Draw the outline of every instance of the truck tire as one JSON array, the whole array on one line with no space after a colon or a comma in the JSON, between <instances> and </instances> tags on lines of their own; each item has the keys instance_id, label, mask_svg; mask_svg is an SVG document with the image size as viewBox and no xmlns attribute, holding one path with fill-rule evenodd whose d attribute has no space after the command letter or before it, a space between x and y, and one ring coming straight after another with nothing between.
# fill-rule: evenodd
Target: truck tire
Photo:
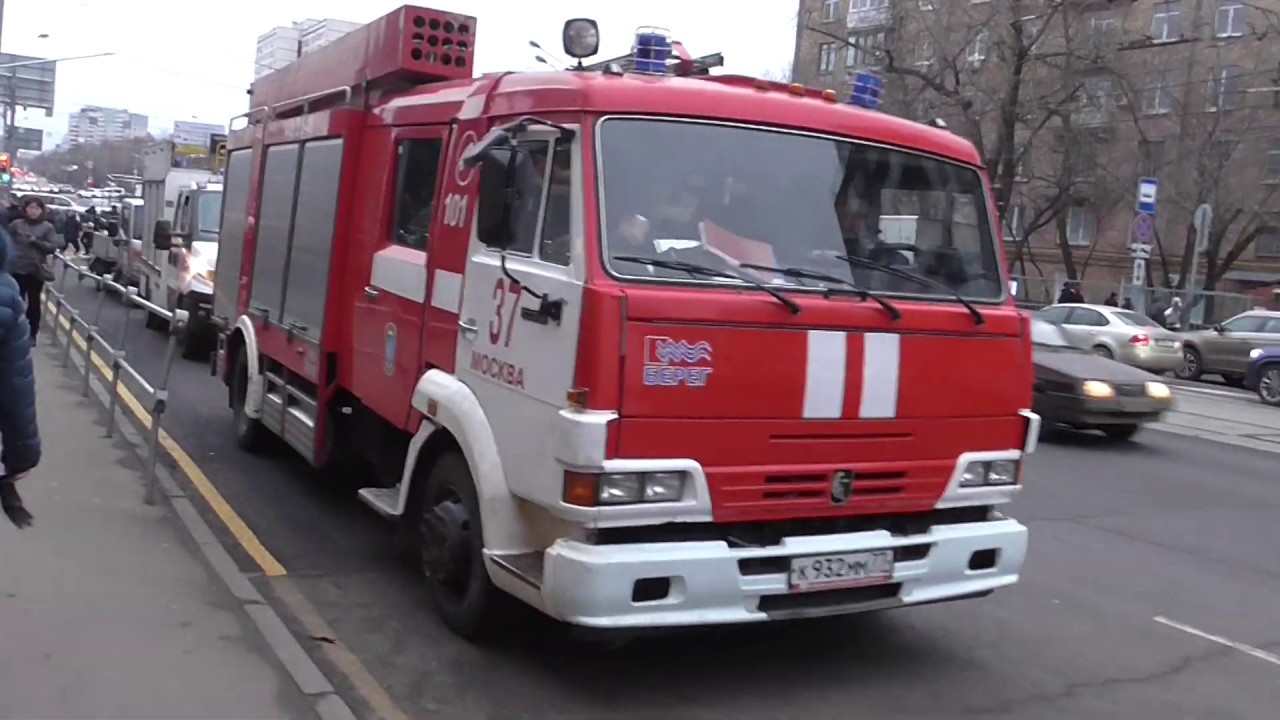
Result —
<instances>
[{"instance_id":1,"label":"truck tire","mask_svg":"<svg viewBox=\"0 0 1280 720\"><path fill-rule=\"evenodd\" d=\"M476 489L467 463L460 453L453 451L439 457L428 474L423 492L419 530L420 560L427 579L431 598L444 624L457 636L474 641L491 637L499 625L504 604L512 599L493 584L488 575L483 557L483 532Z\"/></svg>"},{"instance_id":2,"label":"truck tire","mask_svg":"<svg viewBox=\"0 0 1280 720\"><path fill-rule=\"evenodd\" d=\"M248 385L248 365L244 349L237 352L232 373L231 400L237 446L250 453L259 453L264 449L269 438L268 432L258 419L247 416L245 409Z\"/></svg>"},{"instance_id":3,"label":"truck tire","mask_svg":"<svg viewBox=\"0 0 1280 720\"><path fill-rule=\"evenodd\" d=\"M188 322L183 326L178 341L182 359L207 361L212 349L209 344L207 329L194 320L198 309L195 302L187 297L183 297L179 305L180 309L187 311L189 316Z\"/></svg>"}]
</instances>

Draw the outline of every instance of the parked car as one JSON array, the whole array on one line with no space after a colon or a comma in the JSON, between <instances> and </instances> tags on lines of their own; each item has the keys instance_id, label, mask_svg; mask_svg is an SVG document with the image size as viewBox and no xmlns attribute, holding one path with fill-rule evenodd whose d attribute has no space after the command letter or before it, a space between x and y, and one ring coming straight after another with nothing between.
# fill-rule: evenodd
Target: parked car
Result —
<instances>
[{"instance_id":1,"label":"parked car","mask_svg":"<svg viewBox=\"0 0 1280 720\"><path fill-rule=\"evenodd\" d=\"M1081 429L1096 429L1116 440L1128 440L1146 423L1156 421L1172 406L1172 391L1152 373L1098 355L1073 345L1056 325L1034 318L1031 322L1035 376L1033 405L1045 422Z\"/></svg>"},{"instance_id":2,"label":"parked car","mask_svg":"<svg viewBox=\"0 0 1280 720\"><path fill-rule=\"evenodd\" d=\"M1038 313L1040 318L1059 327L1062 333L1071 344L1105 358L1111 359L1158 374L1176 370L1182 362L1182 345L1180 336L1164 328L1152 319L1134 311L1105 305L1064 303L1046 307Z\"/></svg>"},{"instance_id":3,"label":"parked car","mask_svg":"<svg viewBox=\"0 0 1280 720\"><path fill-rule=\"evenodd\" d=\"M1242 386L1251 360L1252 350L1280 345L1280 312L1255 310L1239 314L1209 329L1183 333L1182 364L1175 373L1180 379L1195 380L1206 374L1218 374L1229 384Z\"/></svg>"},{"instance_id":4,"label":"parked car","mask_svg":"<svg viewBox=\"0 0 1280 720\"><path fill-rule=\"evenodd\" d=\"M1245 387L1257 393L1261 401L1269 405L1280 406L1280 346L1274 347L1256 348L1250 352L1251 359L1245 374L1243 383Z\"/></svg>"}]
</instances>

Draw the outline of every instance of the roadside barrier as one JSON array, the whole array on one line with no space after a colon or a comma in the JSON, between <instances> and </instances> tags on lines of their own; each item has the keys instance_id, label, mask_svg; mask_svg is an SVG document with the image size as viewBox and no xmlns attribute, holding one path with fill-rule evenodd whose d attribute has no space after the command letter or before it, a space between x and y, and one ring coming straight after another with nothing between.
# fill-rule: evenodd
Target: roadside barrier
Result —
<instances>
[{"instance_id":1,"label":"roadside barrier","mask_svg":"<svg viewBox=\"0 0 1280 720\"><path fill-rule=\"evenodd\" d=\"M56 346L62 343L60 366L70 366L71 347L78 340L84 345L84 364L81 389L83 397L89 394L95 347L109 360L109 377L105 378L109 401L106 437L112 437L117 427L117 417L123 376L127 375L139 389L143 401L149 405L150 416L144 502L148 505L156 505L157 483L156 466L160 450L159 436L163 417L167 408L169 380L177 348L177 339L188 319L188 313L183 310L169 311L140 297L136 288L122 286L103 276L94 274L58 253L54 255L62 267L57 281L46 285L46 311L52 304L53 313L45 312L51 343ZM149 382L127 359L126 347L134 308L142 308L168 321L168 341L161 374L155 383ZM100 294L90 320L65 299L67 277L75 274L77 284L87 279L95 284ZM100 322L108 292L118 295L123 302L124 315L114 347L100 334ZM64 335L60 341L64 317L67 321Z\"/></svg>"}]
</instances>

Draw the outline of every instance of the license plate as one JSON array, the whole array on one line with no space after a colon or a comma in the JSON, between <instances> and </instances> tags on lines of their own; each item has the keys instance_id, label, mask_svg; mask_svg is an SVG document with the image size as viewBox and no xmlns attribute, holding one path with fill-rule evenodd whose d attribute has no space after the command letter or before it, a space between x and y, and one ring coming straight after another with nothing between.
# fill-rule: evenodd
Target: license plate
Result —
<instances>
[{"instance_id":1,"label":"license plate","mask_svg":"<svg viewBox=\"0 0 1280 720\"><path fill-rule=\"evenodd\" d=\"M880 550L866 552L792 558L789 576L790 589L794 592L805 592L819 590L884 584L893 581L893 550Z\"/></svg>"},{"instance_id":2,"label":"license plate","mask_svg":"<svg viewBox=\"0 0 1280 720\"><path fill-rule=\"evenodd\" d=\"M1160 347L1164 347L1171 348L1175 346L1175 341L1169 340L1157 340L1156 345Z\"/></svg>"}]
</instances>

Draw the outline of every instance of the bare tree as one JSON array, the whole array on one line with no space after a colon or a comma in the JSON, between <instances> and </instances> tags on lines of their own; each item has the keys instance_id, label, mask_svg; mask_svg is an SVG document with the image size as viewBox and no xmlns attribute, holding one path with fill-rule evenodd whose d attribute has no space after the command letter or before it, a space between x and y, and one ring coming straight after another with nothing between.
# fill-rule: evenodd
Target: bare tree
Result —
<instances>
[{"instance_id":1,"label":"bare tree","mask_svg":"<svg viewBox=\"0 0 1280 720\"><path fill-rule=\"evenodd\" d=\"M779 67L766 71L760 76L764 79L776 82L790 83L793 78L793 68L791 62Z\"/></svg>"}]
</instances>

